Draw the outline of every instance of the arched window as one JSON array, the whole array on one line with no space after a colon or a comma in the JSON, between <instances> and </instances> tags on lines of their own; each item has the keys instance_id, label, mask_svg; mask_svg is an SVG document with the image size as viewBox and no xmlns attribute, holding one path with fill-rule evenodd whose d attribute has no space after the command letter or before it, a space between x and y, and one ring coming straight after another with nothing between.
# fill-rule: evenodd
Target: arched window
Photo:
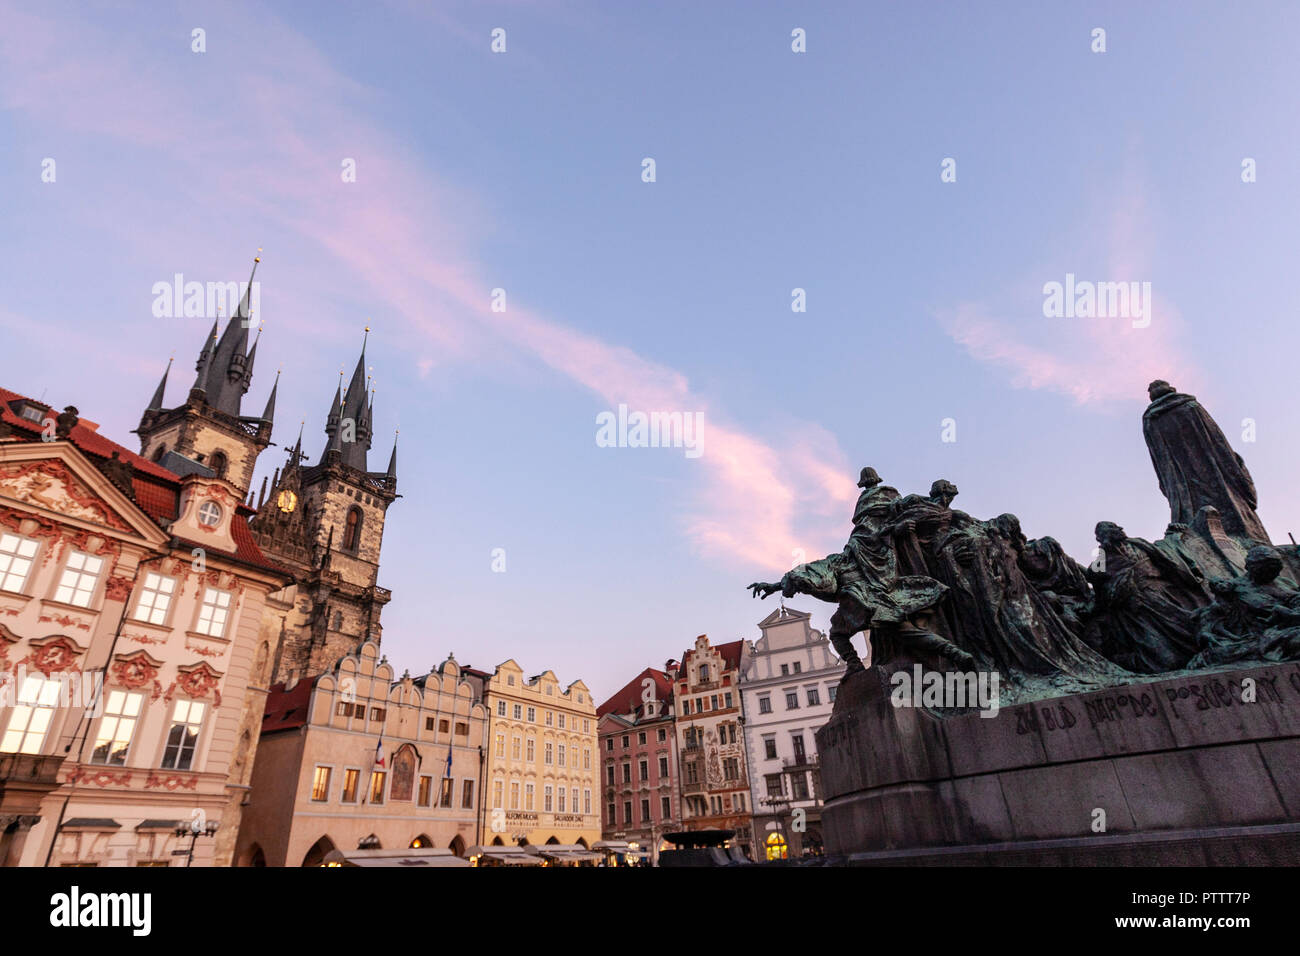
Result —
<instances>
[{"instance_id":1,"label":"arched window","mask_svg":"<svg viewBox=\"0 0 1300 956\"><path fill-rule=\"evenodd\" d=\"M226 455L221 451L215 451L210 458L210 466L218 478L225 479L228 466L228 460Z\"/></svg>"},{"instance_id":2,"label":"arched window","mask_svg":"<svg viewBox=\"0 0 1300 956\"><path fill-rule=\"evenodd\" d=\"M159 445L155 450L152 456L152 461L156 463L160 462L167 451L165 443Z\"/></svg>"},{"instance_id":3,"label":"arched window","mask_svg":"<svg viewBox=\"0 0 1300 956\"><path fill-rule=\"evenodd\" d=\"M362 513L360 508L354 506L348 510L346 519L343 544L343 549L354 552L358 550L362 520Z\"/></svg>"}]
</instances>

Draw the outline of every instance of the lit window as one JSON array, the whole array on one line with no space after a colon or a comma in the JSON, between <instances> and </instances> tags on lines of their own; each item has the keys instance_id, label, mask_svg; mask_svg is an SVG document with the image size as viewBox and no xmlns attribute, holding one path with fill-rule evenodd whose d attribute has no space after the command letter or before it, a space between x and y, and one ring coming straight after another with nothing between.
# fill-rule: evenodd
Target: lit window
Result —
<instances>
[{"instance_id":1,"label":"lit window","mask_svg":"<svg viewBox=\"0 0 1300 956\"><path fill-rule=\"evenodd\" d=\"M546 742L544 750L544 763L551 766L554 762L553 755L553 744L550 742Z\"/></svg>"},{"instance_id":2,"label":"lit window","mask_svg":"<svg viewBox=\"0 0 1300 956\"><path fill-rule=\"evenodd\" d=\"M505 734L498 734L496 738L496 747L495 756L499 758L504 758L505 738Z\"/></svg>"},{"instance_id":3,"label":"lit window","mask_svg":"<svg viewBox=\"0 0 1300 956\"><path fill-rule=\"evenodd\" d=\"M591 814L591 793L590 789L583 789L584 803L584 814Z\"/></svg>"},{"instance_id":4,"label":"lit window","mask_svg":"<svg viewBox=\"0 0 1300 956\"><path fill-rule=\"evenodd\" d=\"M535 811L535 786L532 782L525 785L525 805L524 809L527 811Z\"/></svg>"},{"instance_id":5,"label":"lit window","mask_svg":"<svg viewBox=\"0 0 1300 956\"><path fill-rule=\"evenodd\" d=\"M543 812L552 812L553 808L553 786L549 784L544 786L544 793Z\"/></svg>"},{"instance_id":6,"label":"lit window","mask_svg":"<svg viewBox=\"0 0 1300 956\"><path fill-rule=\"evenodd\" d=\"M154 573L147 572L134 614L135 619L161 625L165 619L175 587L175 579Z\"/></svg>"},{"instance_id":7,"label":"lit window","mask_svg":"<svg viewBox=\"0 0 1300 956\"><path fill-rule=\"evenodd\" d=\"M83 607L89 607L103 563L102 559L74 550L69 557L55 595L55 601Z\"/></svg>"},{"instance_id":8,"label":"lit window","mask_svg":"<svg viewBox=\"0 0 1300 956\"><path fill-rule=\"evenodd\" d=\"M50 726L54 711L59 702L60 682L46 679L38 675L28 675L23 681L4 736L0 744L0 752L36 754L41 753L45 736Z\"/></svg>"},{"instance_id":9,"label":"lit window","mask_svg":"<svg viewBox=\"0 0 1300 956\"><path fill-rule=\"evenodd\" d=\"M549 727L553 725L553 713L548 710L545 714L545 725Z\"/></svg>"},{"instance_id":10,"label":"lit window","mask_svg":"<svg viewBox=\"0 0 1300 956\"><path fill-rule=\"evenodd\" d=\"M566 767L566 746L561 743L557 747L558 753L558 767Z\"/></svg>"},{"instance_id":11,"label":"lit window","mask_svg":"<svg viewBox=\"0 0 1300 956\"><path fill-rule=\"evenodd\" d=\"M503 805L503 789L504 785L502 780L495 780L493 787L493 807L497 809L501 809Z\"/></svg>"},{"instance_id":12,"label":"lit window","mask_svg":"<svg viewBox=\"0 0 1300 956\"><path fill-rule=\"evenodd\" d=\"M180 699L176 704L162 762L162 768L168 769L189 770L193 760L205 707L204 703Z\"/></svg>"},{"instance_id":13,"label":"lit window","mask_svg":"<svg viewBox=\"0 0 1300 956\"><path fill-rule=\"evenodd\" d=\"M423 807L429 807L432 796L432 776L426 775L422 775L419 780L418 801L418 806Z\"/></svg>"},{"instance_id":14,"label":"lit window","mask_svg":"<svg viewBox=\"0 0 1300 956\"><path fill-rule=\"evenodd\" d=\"M222 509L214 502L210 501L206 501L198 508L198 521L200 525L207 527L214 527L220 522L222 514Z\"/></svg>"},{"instance_id":15,"label":"lit window","mask_svg":"<svg viewBox=\"0 0 1300 956\"><path fill-rule=\"evenodd\" d=\"M591 770L591 750L588 748L583 748L583 769L587 770Z\"/></svg>"},{"instance_id":16,"label":"lit window","mask_svg":"<svg viewBox=\"0 0 1300 956\"><path fill-rule=\"evenodd\" d=\"M510 809L513 810L518 810L519 808L520 784L517 782L511 782Z\"/></svg>"},{"instance_id":17,"label":"lit window","mask_svg":"<svg viewBox=\"0 0 1300 956\"><path fill-rule=\"evenodd\" d=\"M558 790L558 813L566 813L566 790L562 785Z\"/></svg>"},{"instance_id":18,"label":"lit window","mask_svg":"<svg viewBox=\"0 0 1300 956\"><path fill-rule=\"evenodd\" d=\"M531 737L527 739L526 748L526 761L530 763L534 763L536 759L535 752L535 738Z\"/></svg>"},{"instance_id":19,"label":"lit window","mask_svg":"<svg viewBox=\"0 0 1300 956\"><path fill-rule=\"evenodd\" d=\"M0 535L0 590L15 592L21 592L32 564L33 559L39 546L35 540L5 533Z\"/></svg>"},{"instance_id":20,"label":"lit window","mask_svg":"<svg viewBox=\"0 0 1300 956\"><path fill-rule=\"evenodd\" d=\"M220 637L224 635L229 609L231 594L227 592L211 588L205 588L202 604L196 629L200 633L215 637Z\"/></svg>"},{"instance_id":21,"label":"lit window","mask_svg":"<svg viewBox=\"0 0 1300 956\"><path fill-rule=\"evenodd\" d=\"M384 802L386 779L387 773L384 771L372 771L371 777L370 796L370 803L373 805L382 805Z\"/></svg>"},{"instance_id":22,"label":"lit window","mask_svg":"<svg viewBox=\"0 0 1300 956\"><path fill-rule=\"evenodd\" d=\"M512 738L512 746L511 759L517 761L521 759L521 738L517 735Z\"/></svg>"},{"instance_id":23,"label":"lit window","mask_svg":"<svg viewBox=\"0 0 1300 956\"><path fill-rule=\"evenodd\" d=\"M135 727L141 711L143 695L114 690L108 693L93 752L91 758L91 763L124 766Z\"/></svg>"},{"instance_id":24,"label":"lit window","mask_svg":"<svg viewBox=\"0 0 1300 956\"><path fill-rule=\"evenodd\" d=\"M357 795L359 780L359 771L356 769L346 769L345 776L341 798L341 802L346 803L355 803L357 800Z\"/></svg>"},{"instance_id":25,"label":"lit window","mask_svg":"<svg viewBox=\"0 0 1300 956\"><path fill-rule=\"evenodd\" d=\"M462 809L469 809L473 807L473 790L474 782L470 779L463 780L462 793Z\"/></svg>"},{"instance_id":26,"label":"lit window","mask_svg":"<svg viewBox=\"0 0 1300 956\"><path fill-rule=\"evenodd\" d=\"M313 802L326 802L328 799L331 774L331 768L318 766L315 768L311 798Z\"/></svg>"}]
</instances>

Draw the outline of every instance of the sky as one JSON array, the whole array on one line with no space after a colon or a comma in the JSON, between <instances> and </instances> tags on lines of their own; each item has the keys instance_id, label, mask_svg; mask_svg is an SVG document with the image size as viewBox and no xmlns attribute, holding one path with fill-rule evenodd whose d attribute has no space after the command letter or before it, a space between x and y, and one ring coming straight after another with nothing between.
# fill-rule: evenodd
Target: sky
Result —
<instances>
[{"instance_id":1,"label":"sky","mask_svg":"<svg viewBox=\"0 0 1300 956\"><path fill-rule=\"evenodd\" d=\"M744 587L844 546L861 466L870 465L902 493L923 492L940 476L959 485L957 507L983 519L1014 511L1030 537L1050 535L1086 562L1096 521L1115 520L1135 536L1158 539L1169 519L1140 431L1147 383L1159 377L1200 398L1250 467L1273 540L1300 531L1295 400L1300 65L1295 4L423 3L25 4L0 1L0 385L80 412L126 446L170 355L176 357L165 404L182 403L211 318L155 317L155 282L244 280L259 248L262 336L244 414L258 415L281 367L274 442L288 447L305 420L305 450L317 461L340 368L351 374L367 324L376 431L369 467L381 471L399 429L399 498L389 510L379 582L395 592L384 614L384 653L416 674L447 657L484 669L514 657L526 671L585 681L598 701L707 633L714 642L753 638L778 599L756 603ZM597 417L619 409L700 415L701 450L600 445ZM1045 316L1045 284L1084 281L1151 283L1146 316ZM789 601L825 629L833 607L802 596ZM263 453L255 485L284 460L279 446Z\"/></svg>"}]
</instances>

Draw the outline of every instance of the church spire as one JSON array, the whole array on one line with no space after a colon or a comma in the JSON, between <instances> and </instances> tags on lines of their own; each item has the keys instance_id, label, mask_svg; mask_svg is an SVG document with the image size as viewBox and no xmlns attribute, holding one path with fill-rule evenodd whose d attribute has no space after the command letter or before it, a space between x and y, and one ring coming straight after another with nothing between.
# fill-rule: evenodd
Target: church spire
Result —
<instances>
[{"instance_id":1,"label":"church spire","mask_svg":"<svg viewBox=\"0 0 1300 956\"><path fill-rule=\"evenodd\" d=\"M169 357L169 362L148 406L147 411L158 411L162 409L168 377L173 360Z\"/></svg>"},{"instance_id":2,"label":"church spire","mask_svg":"<svg viewBox=\"0 0 1300 956\"><path fill-rule=\"evenodd\" d=\"M209 360L204 387L206 401L213 407L234 417L239 417L242 397L251 383L252 361L255 357L256 344L251 353L246 354L248 333L252 312L251 302L257 266L261 257L255 257L250 278L235 314L229 321Z\"/></svg>"},{"instance_id":3,"label":"church spire","mask_svg":"<svg viewBox=\"0 0 1300 956\"><path fill-rule=\"evenodd\" d=\"M391 481L394 489L396 485L397 469L397 450L398 434L395 430L395 436L392 450L386 474Z\"/></svg>"},{"instance_id":4,"label":"church spire","mask_svg":"<svg viewBox=\"0 0 1300 956\"><path fill-rule=\"evenodd\" d=\"M261 420L269 424L273 423L275 406L279 380L281 372L277 369L276 378L266 404Z\"/></svg>"},{"instance_id":5,"label":"church spire","mask_svg":"<svg viewBox=\"0 0 1300 956\"><path fill-rule=\"evenodd\" d=\"M207 373L210 366L217 338L218 328L218 321L214 320L212 328L202 348L196 364L196 378L192 389L201 392L206 392Z\"/></svg>"},{"instance_id":6,"label":"church spire","mask_svg":"<svg viewBox=\"0 0 1300 956\"><path fill-rule=\"evenodd\" d=\"M367 325L361 353L343 399L340 415L339 431L331 439L331 444L337 444L341 453L341 460L345 464L362 471L367 469L366 454L370 444L369 412L366 376L366 361L365 350L370 329Z\"/></svg>"}]
</instances>

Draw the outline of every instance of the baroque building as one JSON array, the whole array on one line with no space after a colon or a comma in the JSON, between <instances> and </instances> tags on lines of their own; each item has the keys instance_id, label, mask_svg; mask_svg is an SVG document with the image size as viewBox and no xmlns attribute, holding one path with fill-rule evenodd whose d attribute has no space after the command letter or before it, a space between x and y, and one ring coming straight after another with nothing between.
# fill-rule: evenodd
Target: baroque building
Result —
<instances>
[{"instance_id":1,"label":"baroque building","mask_svg":"<svg viewBox=\"0 0 1300 956\"><path fill-rule=\"evenodd\" d=\"M811 627L809 613L780 607L758 624L762 635L753 645L739 679L746 719L744 734L751 776L751 804L754 810L756 859L784 859L822 852L820 774L815 735L831 716L837 688L847 666L833 653L826 635Z\"/></svg>"},{"instance_id":2,"label":"baroque building","mask_svg":"<svg viewBox=\"0 0 1300 956\"><path fill-rule=\"evenodd\" d=\"M673 704L673 681L677 672L676 664L670 661L666 670L647 668L597 708L599 748L602 769L601 790L603 797L603 841L628 845L629 850L647 853L653 866L660 850L672 847L662 839L664 833L676 830L680 824L680 803L677 788L677 749Z\"/></svg>"},{"instance_id":3,"label":"baroque building","mask_svg":"<svg viewBox=\"0 0 1300 956\"><path fill-rule=\"evenodd\" d=\"M683 656L675 687L676 723L680 761L679 779L682 798L681 820L685 830L731 830L733 842L749 855L752 844L750 790L743 729L743 704L738 680L747 664L750 647L743 639L715 646L702 634Z\"/></svg>"}]
</instances>

